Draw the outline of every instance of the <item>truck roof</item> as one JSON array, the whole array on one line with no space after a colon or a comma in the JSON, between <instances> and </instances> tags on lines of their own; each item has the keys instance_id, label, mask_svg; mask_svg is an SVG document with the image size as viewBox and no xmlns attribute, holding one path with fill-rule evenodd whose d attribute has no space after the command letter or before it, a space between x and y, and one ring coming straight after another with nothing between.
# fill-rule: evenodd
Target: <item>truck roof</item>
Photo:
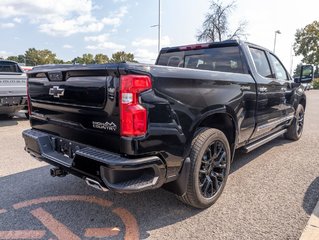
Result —
<instances>
[{"instance_id":1,"label":"truck roof","mask_svg":"<svg viewBox=\"0 0 319 240\"><path fill-rule=\"evenodd\" d=\"M9 60L0 60L0 63L16 63L17 65L17 62Z\"/></svg>"},{"instance_id":2,"label":"truck roof","mask_svg":"<svg viewBox=\"0 0 319 240\"><path fill-rule=\"evenodd\" d=\"M270 50L256 44L245 41L239 40L230 39L226 40L218 42L213 42L199 43L195 44L185 45L170 47L162 48L160 53L175 52L173 51L184 50L192 50L204 48L219 47L226 46L230 46L247 45L254 46L265 50L270 51Z\"/></svg>"}]
</instances>

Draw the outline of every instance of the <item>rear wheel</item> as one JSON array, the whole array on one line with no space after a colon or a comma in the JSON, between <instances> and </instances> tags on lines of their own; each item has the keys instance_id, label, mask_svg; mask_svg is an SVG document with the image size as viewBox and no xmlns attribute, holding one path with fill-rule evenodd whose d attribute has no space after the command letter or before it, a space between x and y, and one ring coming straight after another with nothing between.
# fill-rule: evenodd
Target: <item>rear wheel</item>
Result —
<instances>
[{"instance_id":1,"label":"rear wheel","mask_svg":"<svg viewBox=\"0 0 319 240\"><path fill-rule=\"evenodd\" d=\"M299 104L296 111L295 116L291 124L288 128L286 133L285 134L285 138L296 141L297 140L299 140L302 134L303 130L304 123L304 119L305 113L303 105Z\"/></svg>"},{"instance_id":2,"label":"rear wheel","mask_svg":"<svg viewBox=\"0 0 319 240\"><path fill-rule=\"evenodd\" d=\"M191 164L190 176L187 185L187 192L182 196L178 197L180 200L189 205L198 208L206 208L212 205L220 196L225 186L229 174L231 154L229 144L225 134L219 130L211 128L212 129L203 129L196 135L192 143L190 156Z\"/></svg>"}]
</instances>

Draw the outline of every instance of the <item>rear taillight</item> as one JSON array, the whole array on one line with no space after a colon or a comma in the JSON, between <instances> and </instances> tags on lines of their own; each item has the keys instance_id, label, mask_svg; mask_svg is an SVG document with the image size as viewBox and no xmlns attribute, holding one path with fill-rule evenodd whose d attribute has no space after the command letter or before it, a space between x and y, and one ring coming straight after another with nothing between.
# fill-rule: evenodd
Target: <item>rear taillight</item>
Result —
<instances>
[{"instance_id":1,"label":"rear taillight","mask_svg":"<svg viewBox=\"0 0 319 240\"><path fill-rule=\"evenodd\" d=\"M152 85L151 80L149 76L141 75L122 75L120 81L120 128L122 136L138 136L145 135L147 131L147 111L144 107L139 104L139 94L146 90L151 89Z\"/></svg>"},{"instance_id":2,"label":"rear taillight","mask_svg":"<svg viewBox=\"0 0 319 240\"><path fill-rule=\"evenodd\" d=\"M27 93L27 97L28 111L29 117L31 114L31 99L29 93L28 79L27 78L26 85Z\"/></svg>"}]
</instances>

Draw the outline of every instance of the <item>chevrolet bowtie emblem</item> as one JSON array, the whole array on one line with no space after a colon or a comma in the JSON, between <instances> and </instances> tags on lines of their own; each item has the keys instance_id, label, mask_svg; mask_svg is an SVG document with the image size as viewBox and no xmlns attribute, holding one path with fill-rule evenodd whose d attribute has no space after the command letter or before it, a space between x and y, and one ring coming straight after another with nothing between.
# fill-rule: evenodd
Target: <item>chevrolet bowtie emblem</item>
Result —
<instances>
[{"instance_id":1,"label":"chevrolet bowtie emblem","mask_svg":"<svg viewBox=\"0 0 319 240\"><path fill-rule=\"evenodd\" d=\"M59 97L64 96L64 91L66 91L58 86L53 86L53 87L49 89L49 95L53 96L55 98L61 98Z\"/></svg>"}]
</instances>

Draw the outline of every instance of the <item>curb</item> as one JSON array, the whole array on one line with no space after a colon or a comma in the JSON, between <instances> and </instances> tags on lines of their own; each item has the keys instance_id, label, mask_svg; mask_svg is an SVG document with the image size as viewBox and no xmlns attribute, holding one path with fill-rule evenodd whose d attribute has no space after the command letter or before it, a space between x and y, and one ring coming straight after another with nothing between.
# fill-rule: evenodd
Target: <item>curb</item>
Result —
<instances>
[{"instance_id":1,"label":"curb","mask_svg":"<svg viewBox=\"0 0 319 240\"><path fill-rule=\"evenodd\" d=\"M299 240L318 240L319 238L319 201L318 201L315 208L314 209L306 226L302 233L302 234Z\"/></svg>"}]
</instances>

